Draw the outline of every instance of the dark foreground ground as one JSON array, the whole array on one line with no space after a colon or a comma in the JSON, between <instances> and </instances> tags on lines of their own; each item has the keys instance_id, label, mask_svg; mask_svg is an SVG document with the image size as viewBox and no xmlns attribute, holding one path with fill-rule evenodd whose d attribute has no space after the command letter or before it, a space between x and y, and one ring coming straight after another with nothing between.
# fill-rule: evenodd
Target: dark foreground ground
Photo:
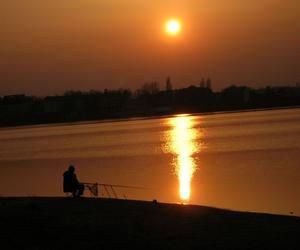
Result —
<instances>
[{"instance_id":1,"label":"dark foreground ground","mask_svg":"<svg viewBox=\"0 0 300 250\"><path fill-rule=\"evenodd\" d=\"M151 202L98 199L46 198L0 198L0 249L132 249L300 249L300 217L294 217L238 212L198 206L166 204L155 204Z\"/></svg>"}]
</instances>

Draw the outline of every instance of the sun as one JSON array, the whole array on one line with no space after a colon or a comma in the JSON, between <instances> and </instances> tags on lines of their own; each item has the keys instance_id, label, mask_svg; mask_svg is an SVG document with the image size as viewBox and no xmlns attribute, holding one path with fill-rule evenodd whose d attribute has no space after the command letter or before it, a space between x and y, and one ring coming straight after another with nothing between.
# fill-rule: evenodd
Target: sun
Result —
<instances>
[{"instance_id":1,"label":"sun","mask_svg":"<svg viewBox=\"0 0 300 250\"><path fill-rule=\"evenodd\" d=\"M180 33L181 29L181 22L179 20L175 19L171 19L167 21L165 26L166 32L170 35L176 35Z\"/></svg>"}]
</instances>

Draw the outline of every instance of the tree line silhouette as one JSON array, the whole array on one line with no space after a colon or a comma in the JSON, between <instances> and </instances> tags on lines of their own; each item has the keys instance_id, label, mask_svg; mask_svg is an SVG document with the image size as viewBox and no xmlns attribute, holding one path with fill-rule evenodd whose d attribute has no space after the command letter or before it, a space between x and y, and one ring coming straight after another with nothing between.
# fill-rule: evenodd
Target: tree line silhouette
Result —
<instances>
[{"instance_id":1,"label":"tree line silhouette","mask_svg":"<svg viewBox=\"0 0 300 250\"><path fill-rule=\"evenodd\" d=\"M210 79L202 79L200 84L178 89L173 89L171 80L168 76L164 88L160 89L158 82L151 82L145 83L138 89L134 91L127 89L110 90L106 89L102 91L92 90L86 92L78 91L68 91L61 95L40 97L21 95L0 96L0 126L8 126L64 122L70 122L92 120L125 118L143 116L151 116L183 113L227 111L294 106L300 105L300 88L298 83L294 86L270 87L271 86L256 89L245 86L240 86L232 85L218 92L213 92L211 87L212 83Z\"/></svg>"}]
</instances>

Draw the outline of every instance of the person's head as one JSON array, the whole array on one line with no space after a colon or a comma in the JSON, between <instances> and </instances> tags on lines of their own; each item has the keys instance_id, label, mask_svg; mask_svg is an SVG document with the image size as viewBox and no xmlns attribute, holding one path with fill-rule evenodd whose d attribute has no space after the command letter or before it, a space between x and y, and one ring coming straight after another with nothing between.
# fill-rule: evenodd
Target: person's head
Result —
<instances>
[{"instance_id":1,"label":"person's head","mask_svg":"<svg viewBox=\"0 0 300 250\"><path fill-rule=\"evenodd\" d=\"M70 165L68 170L73 173L75 171L75 167L72 165Z\"/></svg>"}]
</instances>

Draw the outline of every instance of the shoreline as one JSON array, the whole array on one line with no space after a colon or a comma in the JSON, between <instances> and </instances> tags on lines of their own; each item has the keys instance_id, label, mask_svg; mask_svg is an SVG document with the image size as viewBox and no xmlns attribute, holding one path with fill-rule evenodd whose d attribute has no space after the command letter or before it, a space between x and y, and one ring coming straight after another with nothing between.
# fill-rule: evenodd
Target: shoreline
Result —
<instances>
[{"instance_id":1,"label":"shoreline","mask_svg":"<svg viewBox=\"0 0 300 250\"><path fill-rule=\"evenodd\" d=\"M135 116L123 118L106 119L94 120L79 121L69 122L55 122L51 123L31 124L22 125L2 126L0 124L0 130L20 129L29 128L41 128L50 126L57 127L75 125L80 125L99 124L104 123L121 122L132 121L147 120L156 119L171 118L176 116L180 114L180 113L176 114L157 115L149 116ZM245 113L249 112L253 112L268 111L277 110L296 109L300 108L299 104L295 106L287 106L277 107L263 108L245 109L217 111L201 112L189 112L185 114L192 115L199 115L203 116L223 114Z\"/></svg>"},{"instance_id":2,"label":"shoreline","mask_svg":"<svg viewBox=\"0 0 300 250\"><path fill-rule=\"evenodd\" d=\"M246 249L296 249L300 247L298 240L300 229L300 217L236 211L195 205L183 205L144 201L85 198L78 199L54 197L0 197L0 215L1 231L0 238L5 249L136 249Z\"/></svg>"}]
</instances>

